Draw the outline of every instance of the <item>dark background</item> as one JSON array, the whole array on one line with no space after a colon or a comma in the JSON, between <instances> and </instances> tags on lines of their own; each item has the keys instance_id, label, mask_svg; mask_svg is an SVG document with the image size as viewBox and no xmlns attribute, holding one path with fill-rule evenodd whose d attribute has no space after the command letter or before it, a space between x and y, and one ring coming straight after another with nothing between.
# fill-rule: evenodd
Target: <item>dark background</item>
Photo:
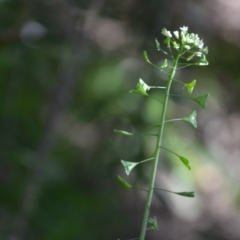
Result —
<instances>
[{"instance_id":1,"label":"dark background","mask_svg":"<svg viewBox=\"0 0 240 240\"><path fill-rule=\"evenodd\" d=\"M111 240L135 238L139 236L146 193L121 189L116 179L119 174L135 186L146 187L149 178L150 164L142 164L135 168L128 178L125 174L119 160L139 161L148 157L152 152L155 142L152 137L136 137L128 138L112 133L115 128L130 131L142 131L159 122L160 105L153 100L128 93L141 78L150 85L165 85L166 77L145 63L141 52L146 49L153 63L160 64L166 56L156 51L154 39L163 40L160 30L164 27L172 31L186 24L191 32L198 33L210 50L208 56L209 66L185 68L178 72L176 77L186 83L194 79L198 80L193 96L211 93L205 111L188 99L170 99L167 118L177 118L187 115L194 110L198 111L198 130L184 123L178 122L167 126L164 136L164 145L189 159L192 165L192 172L188 171L175 156L162 150L156 182L159 187L177 191L195 191L195 199L159 192L154 197L150 216L158 216L159 232L148 231L146 239L179 240L240 240L240 100L240 2L232 0L228 1L216 0L209 1L125 0L84 0L0 0L0 239L15 240ZM187 95L180 85L174 84L172 92ZM153 90L152 94L161 98L162 92Z\"/></svg>"}]
</instances>

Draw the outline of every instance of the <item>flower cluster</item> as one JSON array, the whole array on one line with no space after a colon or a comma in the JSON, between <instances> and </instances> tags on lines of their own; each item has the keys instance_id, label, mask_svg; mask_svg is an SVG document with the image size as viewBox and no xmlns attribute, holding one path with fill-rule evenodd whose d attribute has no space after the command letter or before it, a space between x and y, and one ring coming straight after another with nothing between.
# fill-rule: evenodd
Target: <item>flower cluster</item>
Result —
<instances>
[{"instance_id":1,"label":"flower cluster","mask_svg":"<svg viewBox=\"0 0 240 240\"><path fill-rule=\"evenodd\" d=\"M162 34L167 37L166 38L164 42L168 47L169 49L171 46L174 48L178 51L180 51L184 53L188 52L191 54L185 59L188 61L194 58L195 56L200 58L200 59L197 63L197 65L208 65L208 63L206 59L206 55L208 52L208 48L204 46L203 40L199 38L198 34L190 33L188 33L188 27L186 26L182 26L184 27L180 27L180 31L174 31L173 34L165 28L162 29Z\"/></svg>"}]
</instances>

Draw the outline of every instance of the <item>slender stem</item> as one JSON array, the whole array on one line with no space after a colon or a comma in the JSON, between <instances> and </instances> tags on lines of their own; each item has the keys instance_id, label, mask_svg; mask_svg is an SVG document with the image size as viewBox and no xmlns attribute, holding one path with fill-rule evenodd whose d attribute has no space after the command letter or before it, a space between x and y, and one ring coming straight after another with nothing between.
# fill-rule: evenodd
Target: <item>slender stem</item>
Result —
<instances>
[{"instance_id":1,"label":"slender stem","mask_svg":"<svg viewBox=\"0 0 240 240\"><path fill-rule=\"evenodd\" d=\"M135 190L141 190L147 192L149 191L146 189L135 187L134 187L130 189Z\"/></svg>"},{"instance_id":2,"label":"slender stem","mask_svg":"<svg viewBox=\"0 0 240 240\"><path fill-rule=\"evenodd\" d=\"M145 162L153 160L155 158L149 158L144 160L143 160L139 162L139 164Z\"/></svg>"},{"instance_id":3,"label":"slender stem","mask_svg":"<svg viewBox=\"0 0 240 240\"><path fill-rule=\"evenodd\" d=\"M154 190L154 187L157 169L159 155L160 153L160 149L163 133L165 120L167 105L169 97L169 94L172 82L177 68L178 62L179 59L182 51L181 52L182 48L176 57L174 61L173 67L170 71L170 75L169 75L167 87L163 104L162 114L160 124L161 125L159 129L156 145L156 151L154 159L152 168L151 177L149 185L147 198L145 206L144 213L141 230L140 236L140 240L144 240L145 238L146 231L147 225L147 220L149 216L150 207Z\"/></svg>"},{"instance_id":4,"label":"slender stem","mask_svg":"<svg viewBox=\"0 0 240 240\"><path fill-rule=\"evenodd\" d=\"M130 137L135 135L139 135L142 136L140 135L147 136L156 136L154 137L158 136L158 134L150 133L146 133L142 132L144 133L135 133L131 135L126 135ZM149 129L149 131L150 131L150 130Z\"/></svg>"},{"instance_id":5,"label":"slender stem","mask_svg":"<svg viewBox=\"0 0 240 240\"><path fill-rule=\"evenodd\" d=\"M155 137L159 135L157 134L150 133L146 133L141 135L151 136L155 136Z\"/></svg>"},{"instance_id":6,"label":"slender stem","mask_svg":"<svg viewBox=\"0 0 240 240\"><path fill-rule=\"evenodd\" d=\"M168 53L161 49L159 50L161 51L165 54L172 58L172 56L168 54Z\"/></svg>"},{"instance_id":7,"label":"slender stem","mask_svg":"<svg viewBox=\"0 0 240 240\"><path fill-rule=\"evenodd\" d=\"M164 71L164 69L162 72L167 75L169 76L169 73ZM172 68L172 67L171 66L171 68Z\"/></svg>"},{"instance_id":8,"label":"slender stem","mask_svg":"<svg viewBox=\"0 0 240 240\"><path fill-rule=\"evenodd\" d=\"M185 65L181 67L176 68L179 69L180 69L192 66L193 65L197 65L195 64L188 64L187 66L185 62ZM184 64L184 63L183 62L183 64Z\"/></svg>"},{"instance_id":9,"label":"slender stem","mask_svg":"<svg viewBox=\"0 0 240 240\"><path fill-rule=\"evenodd\" d=\"M149 64L161 71L162 71L162 68L157 66L158 65L153 64L152 62L148 61Z\"/></svg>"},{"instance_id":10,"label":"slender stem","mask_svg":"<svg viewBox=\"0 0 240 240\"><path fill-rule=\"evenodd\" d=\"M176 194L177 193L169 190L167 190L160 188L154 188L154 189L163 191Z\"/></svg>"},{"instance_id":11,"label":"slender stem","mask_svg":"<svg viewBox=\"0 0 240 240\"><path fill-rule=\"evenodd\" d=\"M166 120L165 123L168 122L178 121L182 121L182 118L178 119L174 119Z\"/></svg>"},{"instance_id":12,"label":"slender stem","mask_svg":"<svg viewBox=\"0 0 240 240\"><path fill-rule=\"evenodd\" d=\"M173 78L174 81L179 83L183 85L184 85L186 84L178 80L174 79Z\"/></svg>"},{"instance_id":13,"label":"slender stem","mask_svg":"<svg viewBox=\"0 0 240 240\"><path fill-rule=\"evenodd\" d=\"M152 130L160 127L159 123L158 125L152 127L147 130L147 132L152 131Z\"/></svg>"},{"instance_id":14,"label":"slender stem","mask_svg":"<svg viewBox=\"0 0 240 240\"><path fill-rule=\"evenodd\" d=\"M173 53L172 52L171 45L169 45L169 49L172 59L174 59ZM172 41L171 40L171 42L172 42Z\"/></svg>"},{"instance_id":15,"label":"slender stem","mask_svg":"<svg viewBox=\"0 0 240 240\"><path fill-rule=\"evenodd\" d=\"M159 86L150 86L150 88L157 88L162 89L166 89L166 87L164 85L163 87Z\"/></svg>"},{"instance_id":16,"label":"slender stem","mask_svg":"<svg viewBox=\"0 0 240 240\"><path fill-rule=\"evenodd\" d=\"M178 154L164 147L161 146L159 147L177 156L180 156Z\"/></svg>"},{"instance_id":17,"label":"slender stem","mask_svg":"<svg viewBox=\"0 0 240 240\"><path fill-rule=\"evenodd\" d=\"M181 95L173 94L168 94L171 96L180 97L184 98L191 99L193 98Z\"/></svg>"},{"instance_id":18,"label":"slender stem","mask_svg":"<svg viewBox=\"0 0 240 240\"><path fill-rule=\"evenodd\" d=\"M164 103L157 98L153 97L154 96L149 95L149 97L163 104Z\"/></svg>"}]
</instances>

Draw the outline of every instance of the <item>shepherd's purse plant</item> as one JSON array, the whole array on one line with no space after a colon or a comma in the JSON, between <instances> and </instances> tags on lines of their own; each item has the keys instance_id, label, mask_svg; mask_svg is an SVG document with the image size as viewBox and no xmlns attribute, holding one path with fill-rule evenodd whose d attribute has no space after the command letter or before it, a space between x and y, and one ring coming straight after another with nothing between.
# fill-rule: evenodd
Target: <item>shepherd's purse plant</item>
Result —
<instances>
[{"instance_id":1,"label":"shepherd's purse plant","mask_svg":"<svg viewBox=\"0 0 240 240\"><path fill-rule=\"evenodd\" d=\"M146 134L156 136L156 144L154 152L149 158L136 162L121 160L123 166L127 175L129 175L133 168L140 164L144 164L150 160L152 164L151 176L150 177L148 189L143 189L138 187L134 187L120 176L116 176L121 186L127 189L139 189L147 192L147 197L145 205L141 229L140 235L134 240L144 240L147 229L158 230L157 217L150 217L150 208L154 191L165 191L185 197L194 197L194 192L175 192L163 189L155 185L155 181L160 152L162 150L167 151L175 155L188 170L191 170L191 165L188 159L163 146L162 145L162 139L165 125L169 122L179 121L179 120L190 124L192 127L197 128L197 123L196 119L197 113L195 110L187 116L176 119L166 119L166 115L169 97L182 97L187 98L199 104L202 108L206 108L206 103L209 93L201 96L193 97L181 95L171 94L171 85L174 83L181 85L185 88L188 94L191 95L196 84L195 78L188 83L184 83L176 79L175 78L176 71L182 68L193 66L204 66L208 65L208 61L205 59L208 52L208 48L204 46L203 40L196 34L188 32L188 27L184 26L178 31L171 32L164 28L162 30L162 34L165 36L164 45L166 45L163 50L156 38L155 41L157 50L162 52L169 58L164 60L162 66L158 66L151 62L149 59L146 51L143 52L143 56L146 62L159 70L168 76L168 80L165 86L150 86L141 79L139 81L135 88L129 92L141 95L145 97L151 97L163 105L161 114L161 118L158 123L150 129L157 129L157 134L153 134L146 131ZM164 99L158 99L150 95L149 92L153 88L157 88L162 91L164 91ZM124 130L119 130L115 129L114 131L127 137L131 137L135 134Z\"/></svg>"}]
</instances>

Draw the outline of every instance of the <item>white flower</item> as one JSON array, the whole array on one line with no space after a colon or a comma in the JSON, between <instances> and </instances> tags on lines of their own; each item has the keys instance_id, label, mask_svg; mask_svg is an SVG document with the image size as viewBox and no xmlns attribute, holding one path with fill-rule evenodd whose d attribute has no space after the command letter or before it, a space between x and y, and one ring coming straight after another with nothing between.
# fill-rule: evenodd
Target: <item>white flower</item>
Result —
<instances>
[{"instance_id":1,"label":"white flower","mask_svg":"<svg viewBox=\"0 0 240 240\"><path fill-rule=\"evenodd\" d=\"M202 52L196 52L196 56L201 57L202 56Z\"/></svg>"},{"instance_id":2,"label":"white flower","mask_svg":"<svg viewBox=\"0 0 240 240\"><path fill-rule=\"evenodd\" d=\"M198 45L199 49L202 49L204 45L203 40L200 40Z\"/></svg>"},{"instance_id":3,"label":"white flower","mask_svg":"<svg viewBox=\"0 0 240 240\"><path fill-rule=\"evenodd\" d=\"M171 38L172 36L172 35L170 31L166 31L168 30L165 28L162 29L162 34L167 37Z\"/></svg>"},{"instance_id":4,"label":"white flower","mask_svg":"<svg viewBox=\"0 0 240 240\"><path fill-rule=\"evenodd\" d=\"M194 43L194 40L187 36L186 38L186 42L190 44Z\"/></svg>"},{"instance_id":5,"label":"white flower","mask_svg":"<svg viewBox=\"0 0 240 240\"><path fill-rule=\"evenodd\" d=\"M183 32L187 32L188 31L188 27L186 26L182 26L184 27L180 27L181 31Z\"/></svg>"},{"instance_id":6,"label":"white flower","mask_svg":"<svg viewBox=\"0 0 240 240\"><path fill-rule=\"evenodd\" d=\"M178 31L174 31L173 33L178 40L179 38L179 32Z\"/></svg>"},{"instance_id":7,"label":"white flower","mask_svg":"<svg viewBox=\"0 0 240 240\"><path fill-rule=\"evenodd\" d=\"M185 45L184 48L188 50L191 48L189 45Z\"/></svg>"}]
</instances>

